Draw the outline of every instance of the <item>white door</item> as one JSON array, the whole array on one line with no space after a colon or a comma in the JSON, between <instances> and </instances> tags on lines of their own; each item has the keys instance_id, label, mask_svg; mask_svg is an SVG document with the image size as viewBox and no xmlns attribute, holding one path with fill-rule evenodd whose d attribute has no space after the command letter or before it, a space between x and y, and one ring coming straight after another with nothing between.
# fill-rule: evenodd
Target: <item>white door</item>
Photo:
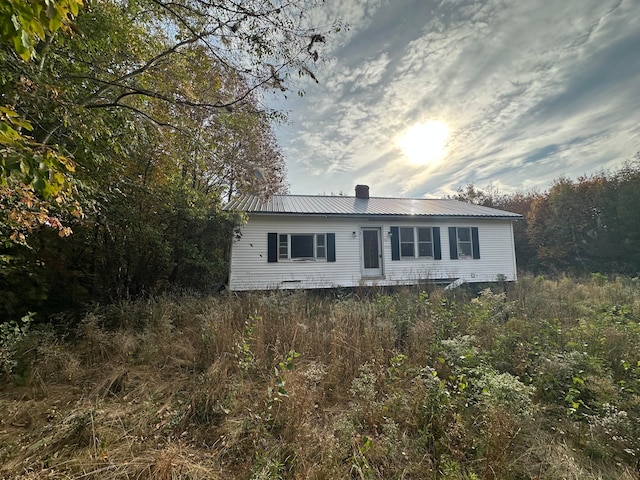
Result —
<instances>
[{"instance_id":1,"label":"white door","mask_svg":"<svg viewBox=\"0 0 640 480\"><path fill-rule=\"evenodd\" d=\"M368 277L382 276L382 262L381 239L381 228L361 228L362 248L362 256L363 276Z\"/></svg>"}]
</instances>

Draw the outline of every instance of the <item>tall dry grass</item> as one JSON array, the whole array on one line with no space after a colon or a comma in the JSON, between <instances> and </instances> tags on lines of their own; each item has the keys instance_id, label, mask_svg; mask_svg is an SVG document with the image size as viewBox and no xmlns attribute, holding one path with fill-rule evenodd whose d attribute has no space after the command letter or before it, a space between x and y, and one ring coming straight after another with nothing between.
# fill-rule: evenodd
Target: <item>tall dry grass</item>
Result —
<instances>
[{"instance_id":1,"label":"tall dry grass","mask_svg":"<svg viewBox=\"0 0 640 480\"><path fill-rule=\"evenodd\" d=\"M359 291L348 293L277 292L207 297L160 297L93 309L68 335L33 332L17 352L21 359L12 378L4 378L0 400L0 478L265 479L293 478L548 479L637 479L636 455L640 456L639 430L627 419L639 410L640 369L634 370L640 348L640 291L633 280L548 280L526 277L508 289L483 292L405 289L394 292Z\"/></svg>"}]
</instances>

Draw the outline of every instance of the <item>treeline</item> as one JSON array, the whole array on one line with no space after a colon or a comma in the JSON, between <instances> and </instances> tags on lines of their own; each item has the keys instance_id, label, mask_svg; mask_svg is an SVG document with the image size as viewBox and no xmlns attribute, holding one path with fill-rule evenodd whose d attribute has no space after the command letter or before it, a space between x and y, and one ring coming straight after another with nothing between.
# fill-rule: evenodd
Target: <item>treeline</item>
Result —
<instances>
[{"instance_id":1,"label":"treeline","mask_svg":"<svg viewBox=\"0 0 640 480\"><path fill-rule=\"evenodd\" d=\"M580 177L575 180L565 178L557 179L546 193L529 193L501 194L490 188L482 190L469 183L465 189L459 189L454 198L465 201L506 210L523 215L523 220L514 223L517 263L519 268L530 272L557 275L562 273L585 274L590 273L640 275L640 154L635 159L616 170Z\"/></svg>"},{"instance_id":2,"label":"treeline","mask_svg":"<svg viewBox=\"0 0 640 480\"><path fill-rule=\"evenodd\" d=\"M80 0L17 0L0 7L0 199L0 321L19 318L29 312L63 312L88 302L108 302L161 292L168 287L211 292L225 282L227 253L234 221L220 210L226 199L237 192L272 193L284 190L285 164L270 125L282 115L263 106L265 92L288 91L291 75L313 76L312 67L324 38L311 27L306 14L315 2L299 1L286 2L236 1Z\"/></svg>"}]
</instances>

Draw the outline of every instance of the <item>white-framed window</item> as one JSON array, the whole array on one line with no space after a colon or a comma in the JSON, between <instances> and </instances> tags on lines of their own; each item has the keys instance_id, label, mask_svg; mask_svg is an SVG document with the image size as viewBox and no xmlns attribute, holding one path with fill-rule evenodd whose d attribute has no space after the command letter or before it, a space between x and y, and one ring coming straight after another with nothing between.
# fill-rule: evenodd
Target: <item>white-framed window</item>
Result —
<instances>
[{"instance_id":1,"label":"white-framed window","mask_svg":"<svg viewBox=\"0 0 640 480\"><path fill-rule=\"evenodd\" d=\"M431 227L417 227L416 232L418 247L418 257L434 257L433 232Z\"/></svg>"},{"instance_id":2,"label":"white-framed window","mask_svg":"<svg viewBox=\"0 0 640 480\"><path fill-rule=\"evenodd\" d=\"M278 258L283 259L289 259L289 252L288 247L289 243L288 234L278 234Z\"/></svg>"},{"instance_id":3,"label":"white-framed window","mask_svg":"<svg viewBox=\"0 0 640 480\"><path fill-rule=\"evenodd\" d=\"M278 234L278 258L281 260L305 260L326 259L326 234L313 234L298 233L294 234Z\"/></svg>"},{"instance_id":4,"label":"white-framed window","mask_svg":"<svg viewBox=\"0 0 640 480\"><path fill-rule=\"evenodd\" d=\"M324 234L317 234L315 235L316 243L316 258L325 259L326 259L326 235Z\"/></svg>"},{"instance_id":5,"label":"white-framed window","mask_svg":"<svg viewBox=\"0 0 640 480\"><path fill-rule=\"evenodd\" d=\"M434 258L433 232L431 227L399 227L399 236L400 258Z\"/></svg>"},{"instance_id":6,"label":"white-framed window","mask_svg":"<svg viewBox=\"0 0 640 480\"><path fill-rule=\"evenodd\" d=\"M456 232L457 248L458 258L472 258L473 256L472 242L471 227L456 227Z\"/></svg>"},{"instance_id":7,"label":"white-framed window","mask_svg":"<svg viewBox=\"0 0 640 480\"><path fill-rule=\"evenodd\" d=\"M400 227L399 231L400 233L400 258L415 258L415 233L413 227Z\"/></svg>"},{"instance_id":8,"label":"white-framed window","mask_svg":"<svg viewBox=\"0 0 640 480\"><path fill-rule=\"evenodd\" d=\"M456 227L452 226L448 228L449 234L450 259L480 259L480 246L479 227Z\"/></svg>"}]
</instances>

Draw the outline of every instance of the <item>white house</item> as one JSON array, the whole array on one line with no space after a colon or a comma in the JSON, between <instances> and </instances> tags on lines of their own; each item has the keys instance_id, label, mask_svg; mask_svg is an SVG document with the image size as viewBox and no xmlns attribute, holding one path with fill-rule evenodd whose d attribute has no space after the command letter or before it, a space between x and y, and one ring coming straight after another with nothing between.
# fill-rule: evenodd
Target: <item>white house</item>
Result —
<instances>
[{"instance_id":1,"label":"white house","mask_svg":"<svg viewBox=\"0 0 640 480\"><path fill-rule=\"evenodd\" d=\"M357 185L355 197L339 196L317 196L275 195L267 199L251 195L242 196L227 204L224 210L244 212L249 217L232 243L229 288L236 291L246 290L324 288L338 287L411 285L428 282L488 282L502 280L515 281L517 277L512 222L522 215L447 199L410 199L369 197L369 186Z\"/></svg>"}]
</instances>

